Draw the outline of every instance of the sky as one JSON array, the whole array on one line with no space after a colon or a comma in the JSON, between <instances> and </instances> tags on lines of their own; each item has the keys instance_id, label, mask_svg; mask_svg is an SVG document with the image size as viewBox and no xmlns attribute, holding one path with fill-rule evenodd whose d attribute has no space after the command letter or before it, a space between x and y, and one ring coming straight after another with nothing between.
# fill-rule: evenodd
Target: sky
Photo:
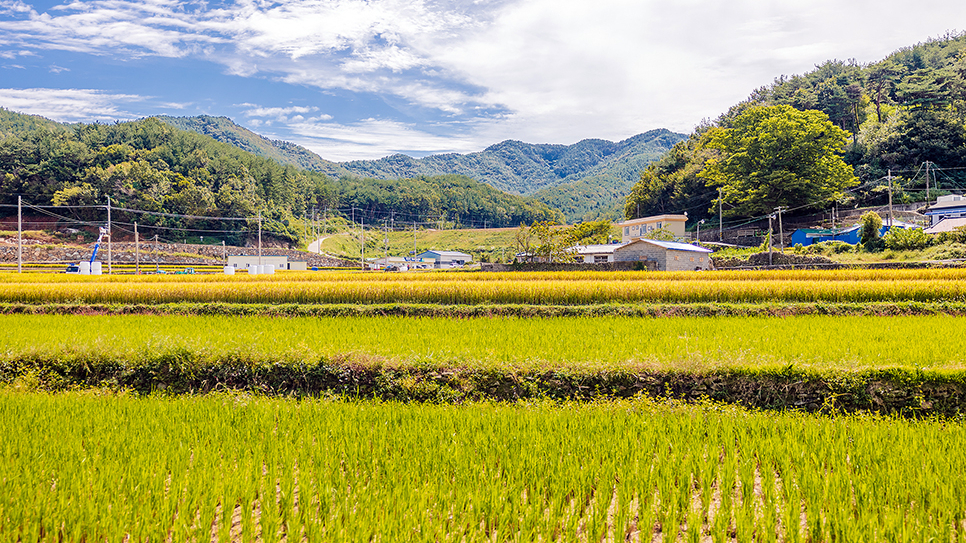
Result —
<instances>
[{"instance_id":1,"label":"sky","mask_svg":"<svg viewBox=\"0 0 966 543\"><path fill-rule=\"evenodd\" d=\"M90 0L46 1L0 0L0 107L66 122L110 122L152 116L222 115L266 137L299 143L331 161L374 159L396 153L417 157L446 152L470 153L509 138L532 143L571 144L590 137L617 141L660 127L687 134L704 119L713 119L780 75L801 74L830 59L872 63L901 48L962 29L966 23L966 1L923 0L913 3L890 0L593 0L213 0Z\"/></svg>"}]
</instances>

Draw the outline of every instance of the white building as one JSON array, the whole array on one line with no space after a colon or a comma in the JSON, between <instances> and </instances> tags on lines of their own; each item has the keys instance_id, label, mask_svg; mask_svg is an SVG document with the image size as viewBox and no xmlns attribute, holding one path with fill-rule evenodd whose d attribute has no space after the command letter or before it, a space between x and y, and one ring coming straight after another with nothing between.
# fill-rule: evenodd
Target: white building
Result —
<instances>
[{"instance_id":1,"label":"white building","mask_svg":"<svg viewBox=\"0 0 966 543\"><path fill-rule=\"evenodd\" d=\"M652 216L628 220L617 224L621 228L622 242L627 243L635 239L641 238L651 232L662 229L669 231L676 237L680 238L685 236L685 224L687 220L687 215L673 215L667 214L665 215Z\"/></svg>"},{"instance_id":2,"label":"white building","mask_svg":"<svg viewBox=\"0 0 966 543\"><path fill-rule=\"evenodd\" d=\"M443 268L460 267L472 262L471 255L455 251L427 251L417 256L417 258L433 261L435 268L439 269Z\"/></svg>"},{"instance_id":3,"label":"white building","mask_svg":"<svg viewBox=\"0 0 966 543\"><path fill-rule=\"evenodd\" d=\"M269 255L258 256L246 255L228 255L228 265L237 269L246 269L251 266L262 265L271 265L277 270L294 270L303 271L307 270L307 263L304 261L289 261L287 256Z\"/></svg>"}]
</instances>

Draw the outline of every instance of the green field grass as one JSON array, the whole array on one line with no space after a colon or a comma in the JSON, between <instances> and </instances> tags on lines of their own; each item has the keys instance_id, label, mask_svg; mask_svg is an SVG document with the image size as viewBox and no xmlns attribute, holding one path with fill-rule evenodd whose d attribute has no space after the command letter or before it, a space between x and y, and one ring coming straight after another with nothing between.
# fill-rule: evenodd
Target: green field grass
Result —
<instances>
[{"instance_id":1,"label":"green field grass","mask_svg":"<svg viewBox=\"0 0 966 543\"><path fill-rule=\"evenodd\" d=\"M496 228L494 229L453 229L449 230L417 229L415 234L411 231L366 231L366 258L376 258L386 256L409 256L431 250L443 250L464 252L473 256L475 261L495 261L510 262L518 250L515 238L518 228ZM358 230L330 234L323 241L321 247L322 252L339 258L358 260L361 256L361 236Z\"/></svg>"},{"instance_id":2,"label":"green field grass","mask_svg":"<svg viewBox=\"0 0 966 543\"><path fill-rule=\"evenodd\" d=\"M701 318L566 317L542 319L514 318L474 318L464 319L399 317L291 318L204 316L160 316L0 315L0 359L33 358L81 363L87 360L150 360L178 353L192 353L193 359L210 363L231 359L292 363L344 359L380 364L483 368L503 371L563 368L584 371L616 370L705 371L721 368L769 369L793 365L802 370L856 371L893 368L960 371L965 367L960 353L966 352L966 318L950 316L848 317L814 315L784 318L729 317Z\"/></svg>"},{"instance_id":3,"label":"green field grass","mask_svg":"<svg viewBox=\"0 0 966 543\"><path fill-rule=\"evenodd\" d=\"M440 406L376 402L288 401L225 395L168 399L66 394L22 393L9 389L0 392L0 539L7 541L424 541L428 542L587 541L857 541L868 542L961 541L965 538L966 430L961 422L900 420L864 416L831 418L747 411L713 405L681 406L639 400L603 403Z\"/></svg>"}]
</instances>

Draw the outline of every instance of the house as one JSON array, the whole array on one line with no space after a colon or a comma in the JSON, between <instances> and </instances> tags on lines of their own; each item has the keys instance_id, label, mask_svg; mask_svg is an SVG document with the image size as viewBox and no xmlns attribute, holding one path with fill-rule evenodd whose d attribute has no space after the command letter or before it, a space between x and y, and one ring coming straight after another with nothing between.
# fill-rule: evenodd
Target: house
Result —
<instances>
[{"instance_id":1,"label":"house","mask_svg":"<svg viewBox=\"0 0 966 543\"><path fill-rule=\"evenodd\" d=\"M568 250L571 252L576 253L578 262L592 264L614 262L614 252L621 244L614 243L610 244L595 244L583 246L575 246Z\"/></svg>"},{"instance_id":2,"label":"house","mask_svg":"<svg viewBox=\"0 0 966 543\"><path fill-rule=\"evenodd\" d=\"M443 268L460 267L472 262L472 257L467 254L455 251L427 251L418 255L417 258L422 259L427 259L433 262L433 267L439 269Z\"/></svg>"},{"instance_id":3,"label":"house","mask_svg":"<svg viewBox=\"0 0 966 543\"><path fill-rule=\"evenodd\" d=\"M679 271L702 270L710 269L711 263L710 256L712 250L685 243L653 240L647 239L639 239L616 247L613 254L614 262L620 262L649 261L654 262L658 271Z\"/></svg>"},{"instance_id":4,"label":"house","mask_svg":"<svg viewBox=\"0 0 966 543\"><path fill-rule=\"evenodd\" d=\"M966 217L966 196L955 194L951 194L938 197L936 203L928 208L925 214L931 218L931 226L935 226L944 219Z\"/></svg>"},{"instance_id":5,"label":"house","mask_svg":"<svg viewBox=\"0 0 966 543\"><path fill-rule=\"evenodd\" d=\"M685 224L687 220L687 215L659 215L628 220L617 224L621 229L623 243L627 243L656 230L664 229L670 232L676 237L685 237Z\"/></svg>"}]
</instances>

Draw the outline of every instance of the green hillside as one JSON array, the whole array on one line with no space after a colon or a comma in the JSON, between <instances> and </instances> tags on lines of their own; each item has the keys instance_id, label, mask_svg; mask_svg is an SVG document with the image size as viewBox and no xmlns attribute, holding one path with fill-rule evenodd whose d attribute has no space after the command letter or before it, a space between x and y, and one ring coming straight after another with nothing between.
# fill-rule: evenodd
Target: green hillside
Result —
<instances>
[{"instance_id":1,"label":"green hillside","mask_svg":"<svg viewBox=\"0 0 966 543\"><path fill-rule=\"evenodd\" d=\"M233 245L242 245L253 236L258 212L263 218L263 231L276 239L297 245L305 242L312 210L327 211L331 215L353 216L369 225L381 222L439 222L451 227L479 225L502 227L560 218L559 213L532 198L507 194L466 177L450 175L388 180L370 180L354 177L338 179L247 152L193 131L181 130L154 117L128 123L63 125L44 119L0 110L0 123L5 135L0 141L0 204L15 204L20 194L27 205L61 205L67 220L93 225L106 221L103 209L109 198L116 209L113 222L131 227L137 221L143 235L182 239L207 235L209 240L222 239Z\"/></svg>"}]
</instances>

